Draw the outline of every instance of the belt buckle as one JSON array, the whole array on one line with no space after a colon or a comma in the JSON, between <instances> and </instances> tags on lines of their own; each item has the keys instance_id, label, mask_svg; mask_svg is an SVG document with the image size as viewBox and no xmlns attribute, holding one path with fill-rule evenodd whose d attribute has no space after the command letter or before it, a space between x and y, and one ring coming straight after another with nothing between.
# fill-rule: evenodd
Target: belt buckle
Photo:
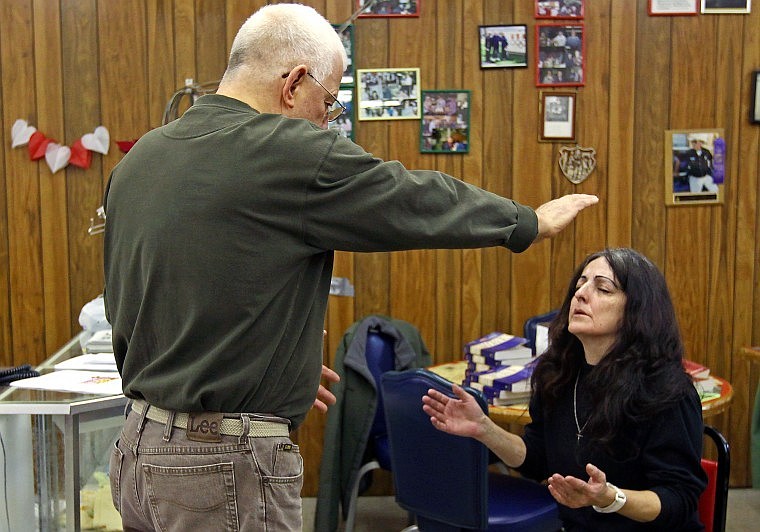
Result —
<instances>
[{"instance_id":1,"label":"belt buckle","mask_svg":"<svg viewBox=\"0 0 760 532\"><path fill-rule=\"evenodd\" d=\"M223 413L209 412L188 413L188 420L186 430L186 435L189 440L207 443L219 443L222 441L221 434L221 425L223 417Z\"/></svg>"}]
</instances>

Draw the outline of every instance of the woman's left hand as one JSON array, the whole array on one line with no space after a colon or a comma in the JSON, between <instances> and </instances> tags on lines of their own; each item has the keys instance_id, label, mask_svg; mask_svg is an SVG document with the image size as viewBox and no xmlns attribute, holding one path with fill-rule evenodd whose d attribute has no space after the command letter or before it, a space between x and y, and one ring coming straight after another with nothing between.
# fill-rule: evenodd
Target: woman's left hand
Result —
<instances>
[{"instance_id":1,"label":"woman's left hand","mask_svg":"<svg viewBox=\"0 0 760 532\"><path fill-rule=\"evenodd\" d=\"M588 463L585 468L589 476L588 482L572 476L564 476L557 474L552 475L548 480L548 489L557 502L570 508L579 508L592 505L607 506L611 501L607 500L606 493L608 489L606 483L606 477L605 473L592 464Z\"/></svg>"}]
</instances>

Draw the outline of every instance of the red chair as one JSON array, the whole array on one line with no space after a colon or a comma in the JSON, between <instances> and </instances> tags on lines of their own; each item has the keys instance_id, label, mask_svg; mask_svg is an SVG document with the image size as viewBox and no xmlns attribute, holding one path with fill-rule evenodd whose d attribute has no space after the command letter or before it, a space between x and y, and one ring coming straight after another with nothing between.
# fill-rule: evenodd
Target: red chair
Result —
<instances>
[{"instance_id":1,"label":"red chair","mask_svg":"<svg viewBox=\"0 0 760 532\"><path fill-rule=\"evenodd\" d=\"M701 463L708 477L708 483L699 500L698 506L700 519L705 526L705 532L725 532L729 484L730 464L730 455L728 442L722 434L714 427L705 424L704 433L715 444L717 451L717 460L702 458Z\"/></svg>"}]
</instances>

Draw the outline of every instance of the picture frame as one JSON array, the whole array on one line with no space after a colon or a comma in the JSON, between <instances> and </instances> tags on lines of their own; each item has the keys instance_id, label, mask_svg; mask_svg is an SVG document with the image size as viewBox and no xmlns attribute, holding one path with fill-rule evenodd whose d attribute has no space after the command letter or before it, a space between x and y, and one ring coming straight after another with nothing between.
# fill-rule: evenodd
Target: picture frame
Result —
<instances>
[{"instance_id":1,"label":"picture frame","mask_svg":"<svg viewBox=\"0 0 760 532\"><path fill-rule=\"evenodd\" d=\"M665 205L670 206L704 204L719 204L723 202L724 190L727 168L727 148L723 129L715 128L711 129L691 129L665 130L664 145Z\"/></svg>"},{"instance_id":2,"label":"picture frame","mask_svg":"<svg viewBox=\"0 0 760 532\"><path fill-rule=\"evenodd\" d=\"M751 0L701 0L701 13L706 14L749 14L751 11Z\"/></svg>"},{"instance_id":3,"label":"picture frame","mask_svg":"<svg viewBox=\"0 0 760 532\"><path fill-rule=\"evenodd\" d=\"M576 101L577 93L570 91L541 91L539 95L539 114L540 118L539 131L539 142L574 142L576 135Z\"/></svg>"},{"instance_id":4,"label":"picture frame","mask_svg":"<svg viewBox=\"0 0 760 532\"><path fill-rule=\"evenodd\" d=\"M422 118L420 122L420 153L432 153L449 154L469 152L470 110L470 102L471 90L429 90L421 92L422 110Z\"/></svg>"},{"instance_id":5,"label":"picture frame","mask_svg":"<svg viewBox=\"0 0 760 532\"><path fill-rule=\"evenodd\" d=\"M648 0L648 14L651 16L668 16L691 15L697 15L699 10L699 4L700 0Z\"/></svg>"},{"instance_id":6,"label":"picture frame","mask_svg":"<svg viewBox=\"0 0 760 532\"><path fill-rule=\"evenodd\" d=\"M381 68L379 69L357 69L357 120L381 120L420 119L421 115L420 94L420 68Z\"/></svg>"},{"instance_id":7,"label":"picture frame","mask_svg":"<svg viewBox=\"0 0 760 532\"><path fill-rule=\"evenodd\" d=\"M356 0L356 10L367 8L359 14L359 17L419 17L420 5L422 0Z\"/></svg>"},{"instance_id":8,"label":"picture frame","mask_svg":"<svg viewBox=\"0 0 760 532\"><path fill-rule=\"evenodd\" d=\"M536 86L543 87L583 86L585 82L585 34L583 24L554 24L537 24L535 41L536 49Z\"/></svg>"},{"instance_id":9,"label":"picture frame","mask_svg":"<svg viewBox=\"0 0 760 532\"><path fill-rule=\"evenodd\" d=\"M535 19L580 19L584 18L585 0L535 0Z\"/></svg>"},{"instance_id":10,"label":"picture frame","mask_svg":"<svg viewBox=\"0 0 760 532\"><path fill-rule=\"evenodd\" d=\"M338 100L346 107L346 111L334 121L328 123L328 128L337 130L343 136L353 141L355 140L355 128L354 93L354 86L342 86L338 92Z\"/></svg>"},{"instance_id":11,"label":"picture frame","mask_svg":"<svg viewBox=\"0 0 760 532\"><path fill-rule=\"evenodd\" d=\"M509 25L479 25L479 41L480 69L501 68L527 68L527 25L523 24Z\"/></svg>"},{"instance_id":12,"label":"picture frame","mask_svg":"<svg viewBox=\"0 0 760 532\"><path fill-rule=\"evenodd\" d=\"M755 70L752 74L751 83L752 81L751 90L752 98L750 108L750 122L756 124L760 124L760 70Z\"/></svg>"},{"instance_id":13,"label":"picture frame","mask_svg":"<svg viewBox=\"0 0 760 532\"><path fill-rule=\"evenodd\" d=\"M346 85L355 85L355 77L354 56L355 50L354 25L350 24L344 28L342 32L338 32L342 26L333 24L334 29L339 33L342 42L348 58L348 64L341 78L341 86Z\"/></svg>"}]
</instances>

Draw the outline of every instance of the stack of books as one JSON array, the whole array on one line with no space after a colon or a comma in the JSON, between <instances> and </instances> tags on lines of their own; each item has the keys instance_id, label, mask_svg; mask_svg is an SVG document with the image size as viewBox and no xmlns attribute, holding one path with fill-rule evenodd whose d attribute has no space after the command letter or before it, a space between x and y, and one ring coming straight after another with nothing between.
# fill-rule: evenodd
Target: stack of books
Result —
<instances>
[{"instance_id":1,"label":"stack of books","mask_svg":"<svg viewBox=\"0 0 760 532\"><path fill-rule=\"evenodd\" d=\"M489 403L495 405L508 405L527 401L530 395L530 378L538 357L532 356L532 350L524 345L527 339L498 332L493 332L465 345L465 359L467 363L464 384L481 391Z\"/></svg>"}]
</instances>

